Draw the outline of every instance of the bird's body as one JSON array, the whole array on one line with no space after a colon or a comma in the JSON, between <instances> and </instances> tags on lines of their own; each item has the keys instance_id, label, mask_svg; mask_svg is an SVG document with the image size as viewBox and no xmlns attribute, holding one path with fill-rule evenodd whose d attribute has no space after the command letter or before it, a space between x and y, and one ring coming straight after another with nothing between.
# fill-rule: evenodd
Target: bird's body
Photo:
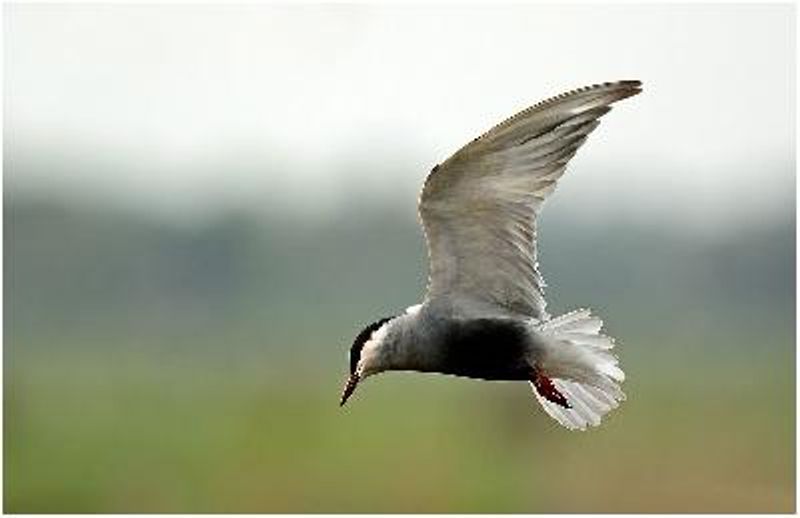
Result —
<instances>
[{"instance_id":1,"label":"bird's body","mask_svg":"<svg viewBox=\"0 0 800 518\"><path fill-rule=\"evenodd\" d=\"M478 313L473 316L468 316L434 301L429 301L392 320L392 325L388 327L380 350L384 356L381 363L390 366L392 370L413 370L423 372L433 372L489 380L529 380L530 368L524 359L535 351L534 336L524 321L511 317ZM493 344L490 349L485 344Z\"/></svg>"},{"instance_id":2,"label":"bird's body","mask_svg":"<svg viewBox=\"0 0 800 518\"><path fill-rule=\"evenodd\" d=\"M614 102L640 92L639 81L623 81L584 88L542 102L510 118L461 149L429 173L420 195L419 208L428 244L430 272L426 299L402 314L373 322L358 335L351 350L351 375L342 398L342 405L362 378L387 370L434 372L487 380L528 381L545 410L563 425L576 430L599 424L601 417L625 398L618 384L625 378L610 350L614 341L601 333L602 321L584 309L553 318L548 315L536 255L536 217L545 198L553 191L568 162Z\"/></svg>"}]
</instances>

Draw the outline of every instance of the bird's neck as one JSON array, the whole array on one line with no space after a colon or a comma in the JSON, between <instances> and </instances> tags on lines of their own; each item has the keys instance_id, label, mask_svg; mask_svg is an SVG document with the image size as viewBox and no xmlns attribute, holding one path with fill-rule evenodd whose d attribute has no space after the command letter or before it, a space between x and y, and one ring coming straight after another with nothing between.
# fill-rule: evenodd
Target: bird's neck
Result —
<instances>
[{"instance_id":1,"label":"bird's neck","mask_svg":"<svg viewBox=\"0 0 800 518\"><path fill-rule=\"evenodd\" d=\"M436 351L432 348L434 344L429 327L425 323L424 315L417 311L404 314L393 319L381 347L381 361L385 370L410 370L425 371L436 370Z\"/></svg>"}]
</instances>

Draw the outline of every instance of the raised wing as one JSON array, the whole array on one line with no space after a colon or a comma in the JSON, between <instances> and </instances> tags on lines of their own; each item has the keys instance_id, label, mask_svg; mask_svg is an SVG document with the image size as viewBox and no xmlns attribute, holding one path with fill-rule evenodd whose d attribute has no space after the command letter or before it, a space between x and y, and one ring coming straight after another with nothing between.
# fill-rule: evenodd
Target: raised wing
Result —
<instances>
[{"instance_id":1,"label":"raised wing","mask_svg":"<svg viewBox=\"0 0 800 518\"><path fill-rule=\"evenodd\" d=\"M504 121L462 148L428 175L420 195L419 210L428 243L430 269L427 298L448 297L492 304L511 312L542 319L548 318L544 296L544 282L538 268L536 242L536 217L544 200L554 189L567 164L588 136L599 124L599 118L608 112L612 103L640 92L640 81L621 81L582 88L541 102Z\"/></svg>"}]
</instances>

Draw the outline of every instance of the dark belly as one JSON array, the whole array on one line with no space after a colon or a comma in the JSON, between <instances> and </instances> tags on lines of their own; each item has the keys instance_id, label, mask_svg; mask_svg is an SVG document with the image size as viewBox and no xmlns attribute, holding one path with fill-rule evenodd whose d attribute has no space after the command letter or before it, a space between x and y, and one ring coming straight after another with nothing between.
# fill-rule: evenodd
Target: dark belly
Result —
<instances>
[{"instance_id":1,"label":"dark belly","mask_svg":"<svg viewBox=\"0 0 800 518\"><path fill-rule=\"evenodd\" d=\"M446 327L447 331L440 336L438 341L442 353L439 372L466 377L490 380L530 380L531 368L526 359L529 339L524 324L509 320L495 319L479 319L466 321L457 321Z\"/></svg>"}]
</instances>

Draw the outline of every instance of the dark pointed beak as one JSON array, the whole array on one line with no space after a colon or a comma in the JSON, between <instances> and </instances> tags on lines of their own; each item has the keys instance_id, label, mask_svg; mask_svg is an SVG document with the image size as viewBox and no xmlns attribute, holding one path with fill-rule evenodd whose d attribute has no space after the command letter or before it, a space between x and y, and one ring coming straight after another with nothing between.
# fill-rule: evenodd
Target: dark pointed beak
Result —
<instances>
[{"instance_id":1,"label":"dark pointed beak","mask_svg":"<svg viewBox=\"0 0 800 518\"><path fill-rule=\"evenodd\" d=\"M359 381L359 378L357 374L351 374L346 384L342 393L340 403L340 407L343 406L355 390Z\"/></svg>"}]
</instances>

